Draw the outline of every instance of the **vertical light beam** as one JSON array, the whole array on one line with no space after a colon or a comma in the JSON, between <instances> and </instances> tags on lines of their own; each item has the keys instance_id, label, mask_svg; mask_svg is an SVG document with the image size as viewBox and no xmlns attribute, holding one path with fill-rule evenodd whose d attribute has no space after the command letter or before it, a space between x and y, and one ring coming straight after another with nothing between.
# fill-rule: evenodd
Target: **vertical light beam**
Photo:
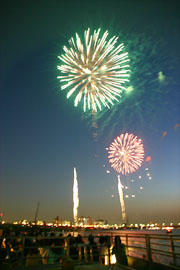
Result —
<instances>
[{"instance_id":1,"label":"vertical light beam","mask_svg":"<svg viewBox=\"0 0 180 270\"><path fill-rule=\"evenodd\" d=\"M76 168L74 168L74 176L73 191L73 210L74 220L74 224L77 225L78 223L78 213L79 201L78 190L78 186L77 175Z\"/></svg>"},{"instance_id":2,"label":"vertical light beam","mask_svg":"<svg viewBox=\"0 0 180 270\"><path fill-rule=\"evenodd\" d=\"M119 174L118 177L118 185L119 197L121 206L122 214L122 219L123 223L126 223L126 215L125 206L123 194L123 187L121 183L120 176Z\"/></svg>"}]
</instances>

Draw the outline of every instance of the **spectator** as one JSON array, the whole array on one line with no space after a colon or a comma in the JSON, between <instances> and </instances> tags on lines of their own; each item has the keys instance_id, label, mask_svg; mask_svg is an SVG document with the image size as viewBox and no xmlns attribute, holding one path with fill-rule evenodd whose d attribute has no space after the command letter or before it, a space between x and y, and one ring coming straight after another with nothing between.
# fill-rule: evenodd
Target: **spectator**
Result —
<instances>
[{"instance_id":1,"label":"spectator","mask_svg":"<svg viewBox=\"0 0 180 270\"><path fill-rule=\"evenodd\" d=\"M79 254L79 258L80 260L84 260L85 259L84 252L84 242L81 235L79 233L78 236L76 238L76 243L78 248Z\"/></svg>"},{"instance_id":2,"label":"spectator","mask_svg":"<svg viewBox=\"0 0 180 270\"><path fill-rule=\"evenodd\" d=\"M99 238L100 250L100 260L101 264L105 264L105 260L106 246L106 237L101 235Z\"/></svg>"},{"instance_id":3,"label":"spectator","mask_svg":"<svg viewBox=\"0 0 180 270\"><path fill-rule=\"evenodd\" d=\"M65 254L65 252L63 244L63 239L54 239L53 241L50 249L49 252L48 264L52 264L60 262L60 259L63 259Z\"/></svg>"},{"instance_id":4,"label":"spectator","mask_svg":"<svg viewBox=\"0 0 180 270\"><path fill-rule=\"evenodd\" d=\"M116 262L119 264L128 265L128 263L126 253L125 245L121 243L121 240L119 236L115 236L115 242L114 246L112 250L112 254L115 254L116 258Z\"/></svg>"},{"instance_id":5,"label":"spectator","mask_svg":"<svg viewBox=\"0 0 180 270\"><path fill-rule=\"evenodd\" d=\"M26 267L38 265L42 264L42 260L38 250L36 247L31 247L30 249L29 247L28 253L26 257Z\"/></svg>"},{"instance_id":6,"label":"spectator","mask_svg":"<svg viewBox=\"0 0 180 270\"><path fill-rule=\"evenodd\" d=\"M72 235L70 233L67 238L68 250L69 250L68 254L69 252L68 256L69 254L70 258L74 259L78 259L78 250L76 246L76 242L74 236L70 236Z\"/></svg>"},{"instance_id":7,"label":"spectator","mask_svg":"<svg viewBox=\"0 0 180 270\"><path fill-rule=\"evenodd\" d=\"M91 255L91 249L92 251L92 258L93 262L98 262L99 260L99 253L96 242L94 241L94 237L95 236L89 235L88 239L89 243L87 249L88 260L90 261L91 259L90 253Z\"/></svg>"}]
</instances>

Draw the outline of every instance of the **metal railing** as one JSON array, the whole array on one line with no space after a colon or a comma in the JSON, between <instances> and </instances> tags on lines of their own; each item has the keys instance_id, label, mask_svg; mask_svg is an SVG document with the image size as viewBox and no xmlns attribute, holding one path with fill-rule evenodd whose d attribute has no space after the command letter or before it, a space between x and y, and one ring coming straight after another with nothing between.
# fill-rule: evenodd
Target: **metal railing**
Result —
<instances>
[{"instance_id":1,"label":"metal railing","mask_svg":"<svg viewBox=\"0 0 180 270\"><path fill-rule=\"evenodd\" d=\"M126 254L129 256L141 258L146 260L151 263L152 262L163 264L171 266L175 266L180 267L180 235L174 235L171 233L167 233L166 235L162 234L151 234L136 233L132 232L130 233L126 233L118 232L119 237L120 236L122 241L126 246ZM117 233L111 232L109 236L113 237L118 234Z\"/></svg>"},{"instance_id":2,"label":"metal railing","mask_svg":"<svg viewBox=\"0 0 180 270\"><path fill-rule=\"evenodd\" d=\"M94 263L108 265L115 263L112 253L112 249L115 235L119 235L123 244L126 246L126 256L138 258L148 261L148 264L157 263L168 265L171 267L175 266L180 269L180 235L174 235L170 233L166 235L135 233L134 232L128 233L124 233L121 231L110 231L112 232L104 231L102 232L92 231L91 234L94 238L94 245L90 244L88 240L90 232L82 232L82 243L77 243L76 238L76 233L75 232L71 234L76 239L71 242L68 236L64 237L60 236L52 237L36 236L38 237L21 236L17 242L15 238L8 239L6 244L4 241L4 247L1 245L1 252L3 248L8 250L7 254L3 262L6 264L18 264L14 257L14 262L12 254L19 254L17 259L22 261L19 263L26 266L28 253L29 255L29 260L35 257L31 251L36 248L37 256L41 256L42 264L48 264L48 261L50 261L59 265L57 269L60 269L67 257L70 264L71 260L77 264L90 264ZM106 240L102 245L99 240L102 236L106 236ZM58 254L56 263L56 257L53 255L52 249ZM10 244L8 248L8 240ZM64 253L61 253L62 249Z\"/></svg>"}]
</instances>

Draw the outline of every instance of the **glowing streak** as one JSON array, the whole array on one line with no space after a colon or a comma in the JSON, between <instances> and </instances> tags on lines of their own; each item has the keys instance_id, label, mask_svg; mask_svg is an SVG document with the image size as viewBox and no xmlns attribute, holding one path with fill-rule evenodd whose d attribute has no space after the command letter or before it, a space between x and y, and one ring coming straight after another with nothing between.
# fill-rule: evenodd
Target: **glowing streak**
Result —
<instances>
[{"instance_id":1,"label":"glowing streak","mask_svg":"<svg viewBox=\"0 0 180 270\"><path fill-rule=\"evenodd\" d=\"M120 177L118 174L118 185L119 197L121 206L122 214L122 220L125 224L126 222L126 217L125 206L123 194L123 187L121 183Z\"/></svg>"},{"instance_id":2,"label":"glowing streak","mask_svg":"<svg viewBox=\"0 0 180 270\"><path fill-rule=\"evenodd\" d=\"M77 175L76 168L74 168L74 177L73 192L73 206L74 222L76 226L78 223L78 213L79 201L78 190L78 186Z\"/></svg>"}]
</instances>

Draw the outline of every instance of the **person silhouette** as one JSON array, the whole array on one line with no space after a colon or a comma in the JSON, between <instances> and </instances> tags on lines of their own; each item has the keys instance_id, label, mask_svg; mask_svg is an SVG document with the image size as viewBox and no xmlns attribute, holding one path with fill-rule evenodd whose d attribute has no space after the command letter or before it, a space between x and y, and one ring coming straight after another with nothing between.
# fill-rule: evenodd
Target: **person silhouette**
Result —
<instances>
[{"instance_id":1,"label":"person silhouette","mask_svg":"<svg viewBox=\"0 0 180 270\"><path fill-rule=\"evenodd\" d=\"M112 250L112 254L115 254L116 258L116 262L119 264L128 265L128 263L126 253L126 249L124 243L123 245L119 236L115 236L115 242Z\"/></svg>"}]
</instances>

